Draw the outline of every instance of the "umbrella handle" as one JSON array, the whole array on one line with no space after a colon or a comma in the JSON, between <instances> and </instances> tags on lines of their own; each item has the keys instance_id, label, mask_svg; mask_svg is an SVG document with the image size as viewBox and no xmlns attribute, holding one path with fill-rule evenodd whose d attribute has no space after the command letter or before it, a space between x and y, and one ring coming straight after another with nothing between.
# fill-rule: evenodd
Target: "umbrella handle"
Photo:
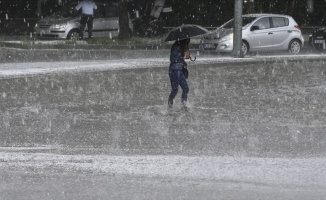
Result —
<instances>
[{"instance_id":1,"label":"umbrella handle","mask_svg":"<svg viewBox=\"0 0 326 200\"><path fill-rule=\"evenodd\" d=\"M196 58L195 56L193 60L191 56L190 59L191 61L195 61L196 59Z\"/></svg>"}]
</instances>

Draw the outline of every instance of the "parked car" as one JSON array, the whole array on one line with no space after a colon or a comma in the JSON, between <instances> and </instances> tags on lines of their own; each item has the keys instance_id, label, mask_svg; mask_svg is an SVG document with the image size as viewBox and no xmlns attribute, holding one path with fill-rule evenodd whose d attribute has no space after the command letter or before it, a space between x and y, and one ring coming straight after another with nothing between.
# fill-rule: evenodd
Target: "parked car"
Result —
<instances>
[{"instance_id":1,"label":"parked car","mask_svg":"<svg viewBox=\"0 0 326 200\"><path fill-rule=\"evenodd\" d=\"M242 26L242 51L245 56L250 51L272 51L287 50L293 54L298 54L303 47L304 43L300 27L291 16L274 14L250 14L246 15L243 15ZM233 49L233 36L234 20L232 19L224 24L215 31L203 36L201 43L202 49L207 50L214 50L218 52L231 52Z\"/></svg>"},{"instance_id":2,"label":"parked car","mask_svg":"<svg viewBox=\"0 0 326 200\"><path fill-rule=\"evenodd\" d=\"M81 11L78 12L74 9L77 3L71 3L52 15L39 21L35 25L35 31L34 33L37 37L44 38L75 39L78 39L79 35L80 19L81 15ZM94 15L92 37L117 37L119 32L119 21L118 4L110 3L111 4L97 3L97 8L94 12ZM88 29L86 25L84 37L88 37ZM132 33L132 24L130 21L129 26L130 35Z\"/></svg>"},{"instance_id":3,"label":"parked car","mask_svg":"<svg viewBox=\"0 0 326 200\"><path fill-rule=\"evenodd\" d=\"M313 32L309 37L309 42L312 47L316 50L326 50L326 28L320 28L313 31Z\"/></svg>"}]
</instances>

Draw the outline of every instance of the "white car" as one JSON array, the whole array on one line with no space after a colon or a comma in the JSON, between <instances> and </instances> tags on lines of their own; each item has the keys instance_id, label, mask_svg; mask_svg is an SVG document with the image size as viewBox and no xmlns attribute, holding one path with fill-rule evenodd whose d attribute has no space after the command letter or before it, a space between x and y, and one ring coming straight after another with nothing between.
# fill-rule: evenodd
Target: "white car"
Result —
<instances>
[{"instance_id":1,"label":"white car","mask_svg":"<svg viewBox=\"0 0 326 200\"><path fill-rule=\"evenodd\" d=\"M272 51L287 50L293 54L298 54L303 47L304 43L300 27L291 16L275 14L250 14L246 15L243 15L242 28L242 51L244 56L250 51ZM233 36L234 20L232 19L214 31L203 36L201 43L202 50L214 50L218 52L232 52L233 48Z\"/></svg>"}]
</instances>

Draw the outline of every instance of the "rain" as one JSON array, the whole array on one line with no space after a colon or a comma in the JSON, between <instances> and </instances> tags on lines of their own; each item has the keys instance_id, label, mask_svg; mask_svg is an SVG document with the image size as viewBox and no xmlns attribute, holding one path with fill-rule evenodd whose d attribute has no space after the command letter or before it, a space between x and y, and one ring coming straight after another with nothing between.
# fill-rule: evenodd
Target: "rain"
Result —
<instances>
[{"instance_id":1,"label":"rain","mask_svg":"<svg viewBox=\"0 0 326 200\"><path fill-rule=\"evenodd\" d=\"M74 39L38 39L33 31L35 24L56 12L56 7L46 9L50 1L39 1L40 5L29 1L21 5L0 0L9 7L0 9L0 25L11 30L1 32L0 41L0 199L136 199L294 199L324 199L326 195L326 161L325 157L326 139L325 67L326 57L323 49L316 50L309 46L310 26L301 25L305 43L301 53L293 55L286 51L262 52L251 52L242 58L201 48L202 35L191 37L190 51L195 61L187 60L189 73L188 111L182 110L181 87L174 102L173 112L169 111L167 102L171 87L168 74L170 50L173 43L163 41L164 36L172 27L193 22L212 31L233 17L232 3L220 0L221 7L214 1L199 1L195 6L191 0L183 2L185 7L190 6L189 11L182 16L180 2L166 0L164 6L173 10L166 13L160 13L167 28L160 30L161 24L156 21L153 27L133 27L139 33L128 39L122 39L112 31L105 36L82 40ZM144 8L136 4L146 2L152 5L154 1L133 1L130 11L130 17L134 17L137 25L147 25ZM306 13L299 16L295 11L301 24L317 22L308 10L312 8L319 9L315 1L308 0L303 4L296 4L301 9L306 9ZM18 21L9 8L17 7L28 14L30 9L41 14L37 20L29 16L20 18L17 26L9 25L8 21ZM273 10L283 5L284 1L270 0L269 9ZM248 4L256 2L256 6L263 1L244 1L244 13L253 8ZM205 24L202 20L208 16L218 16L214 19L207 19ZM216 10L226 16L211 14L212 10ZM63 6L69 1L53 1ZM322 14L319 21L324 21Z\"/></svg>"}]
</instances>

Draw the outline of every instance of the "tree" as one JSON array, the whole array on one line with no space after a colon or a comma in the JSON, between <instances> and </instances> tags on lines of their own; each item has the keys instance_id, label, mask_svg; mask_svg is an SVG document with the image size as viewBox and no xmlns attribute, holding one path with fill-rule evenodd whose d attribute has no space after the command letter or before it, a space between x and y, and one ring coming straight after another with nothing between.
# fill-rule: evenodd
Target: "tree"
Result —
<instances>
[{"instance_id":1,"label":"tree","mask_svg":"<svg viewBox=\"0 0 326 200\"><path fill-rule=\"evenodd\" d=\"M233 41L234 47L232 53L233 56L238 58L243 57L242 46L242 16L243 0L235 0L234 15L234 32L233 30L234 36Z\"/></svg>"},{"instance_id":2,"label":"tree","mask_svg":"<svg viewBox=\"0 0 326 200\"><path fill-rule=\"evenodd\" d=\"M40 19L42 15L42 4L43 0L37 0L37 14Z\"/></svg>"},{"instance_id":3,"label":"tree","mask_svg":"<svg viewBox=\"0 0 326 200\"><path fill-rule=\"evenodd\" d=\"M119 34L118 39L122 40L127 39L131 37L131 32L129 26L129 21L128 6L128 2L125 0L121 0L119 3Z\"/></svg>"}]
</instances>

